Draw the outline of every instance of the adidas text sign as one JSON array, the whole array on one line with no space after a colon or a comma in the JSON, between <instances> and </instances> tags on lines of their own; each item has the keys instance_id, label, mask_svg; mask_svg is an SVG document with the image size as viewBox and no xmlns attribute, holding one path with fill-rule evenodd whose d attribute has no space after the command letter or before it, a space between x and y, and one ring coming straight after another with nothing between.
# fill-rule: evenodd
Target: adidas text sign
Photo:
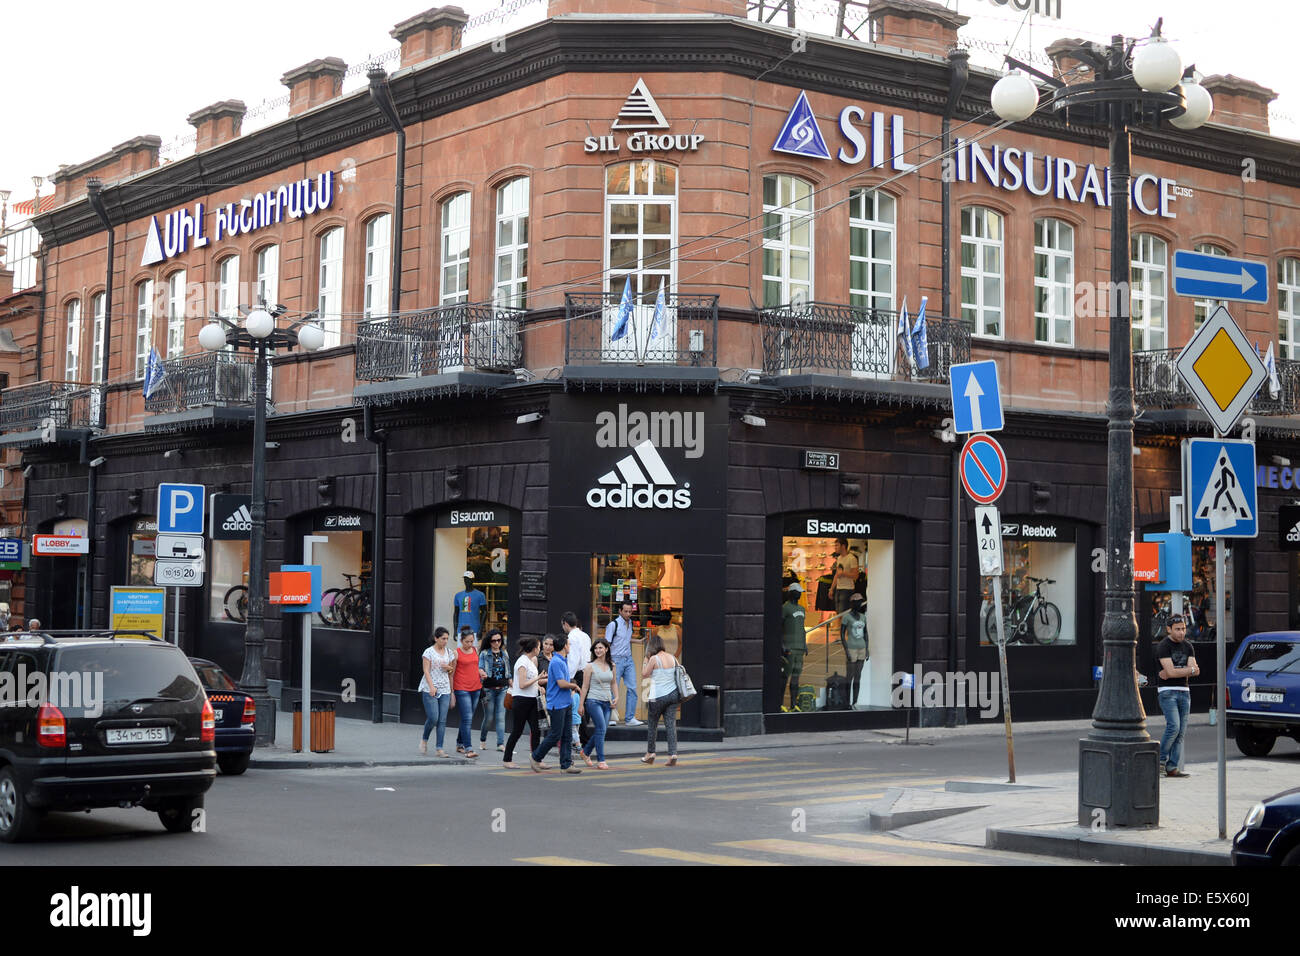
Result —
<instances>
[{"instance_id":1,"label":"adidas text sign","mask_svg":"<svg viewBox=\"0 0 1300 956\"><path fill-rule=\"evenodd\" d=\"M252 528L252 521L250 509L246 506L241 506L237 511L226 518L221 525L222 530L230 532L249 532Z\"/></svg>"},{"instance_id":2,"label":"adidas text sign","mask_svg":"<svg viewBox=\"0 0 1300 956\"><path fill-rule=\"evenodd\" d=\"M690 509L692 501L688 482L679 487L651 441L645 440L638 444L608 472L598 479L598 485L587 492L586 499L588 505L593 508L677 510Z\"/></svg>"}]
</instances>

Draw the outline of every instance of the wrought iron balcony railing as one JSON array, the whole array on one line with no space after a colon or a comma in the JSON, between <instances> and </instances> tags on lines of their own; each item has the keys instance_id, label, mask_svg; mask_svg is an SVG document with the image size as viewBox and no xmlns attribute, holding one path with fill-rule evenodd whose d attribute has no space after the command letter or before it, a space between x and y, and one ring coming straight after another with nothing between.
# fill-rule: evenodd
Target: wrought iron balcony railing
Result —
<instances>
[{"instance_id":1,"label":"wrought iron balcony railing","mask_svg":"<svg viewBox=\"0 0 1300 956\"><path fill-rule=\"evenodd\" d=\"M521 325L525 310L488 304L459 304L420 312L373 319L359 325L356 352L356 379L364 381L380 381L469 370L509 372L522 365Z\"/></svg>"},{"instance_id":2,"label":"wrought iron balcony railing","mask_svg":"<svg viewBox=\"0 0 1300 956\"><path fill-rule=\"evenodd\" d=\"M1139 407L1158 409L1197 408L1197 402L1176 370L1175 364L1181 349L1133 352L1134 398ZM1300 411L1300 361L1284 359L1276 362L1278 393L1273 397L1267 379L1248 408L1255 414L1269 416L1295 415Z\"/></svg>"},{"instance_id":3,"label":"wrought iron balcony railing","mask_svg":"<svg viewBox=\"0 0 1300 956\"><path fill-rule=\"evenodd\" d=\"M102 387L75 383L46 381L9 388L0 393L0 432L18 432L52 427L59 428L88 428L93 426L98 415Z\"/></svg>"},{"instance_id":4,"label":"wrought iron balcony railing","mask_svg":"<svg viewBox=\"0 0 1300 956\"><path fill-rule=\"evenodd\" d=\"M593 292L566 294L566 365L667 365L715 368L717 361L718 295L666 295L664 308L656 321L656 295L647 294L634 303L619 339L613 338L621 322L621 294Z\"/></svg>"},{"instance_id":5,"label":"wrought iron balcony railing","mask_svg":"<svg viewBox=\"0 0 1300 956\"><path fill-rule=\"evenodd\" d=\"M815 302L764 309L760 313L763 342L764 373L776 375L817 373L841 376L940 383L947 383L950 366L970 360L971 337L969 325L963 320L927 315L925 322L926 339L924 368L918 358L919 336L912 336L913 358L904 355L897 312Z\"/></svg>"},{"instance_id":6,"label":"wrought iron balcony railing","mask_svg":"<svg viewBox=\"0 0 1300 956\"><path fill-rule=\"evenodd\" d=\"M180 412L207 406L252 406L254 398L255 358L227 351L184 356L163 361L164 376L162 381L145 400L145 410L154 413ZM268 366L268 397L270 370Z\"/></svg>"}]
</instances>

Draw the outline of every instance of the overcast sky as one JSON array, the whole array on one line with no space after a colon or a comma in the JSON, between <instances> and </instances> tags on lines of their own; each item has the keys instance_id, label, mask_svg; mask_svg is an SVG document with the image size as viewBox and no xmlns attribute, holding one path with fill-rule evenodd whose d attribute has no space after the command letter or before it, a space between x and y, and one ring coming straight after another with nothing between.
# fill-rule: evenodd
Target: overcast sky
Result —
<instances>
[{"instance_id":1,"label":"overcast sky","mask_svg":"<svg viewBox=\"0 0 1300 956\"><path fill-rule=\"evenodd\" d=\"M32 175L47 177L42 194L52 191L47 178L62 164L79 164L138 134L158 134L166 143L164 156L177 159L193 153L193 143L178 140L195 132L184 120L193 111L222 99L242 99L252 111L287 92L278 80L285 71L318 57L339 56L352 66L397 49L388 33L394 24L435 4L432 0L317 0L313 3L224 0L219 4L181 4L171 0L128 0L127 4L57 0L52 4L8 4L4 14L5 148L0 151L0 188L13 190L12 202L33 196ZM1300 11L1287 0L1176 0L1060 0L1064 15L1060 21L1037 16L1027 25L1013 7L988 0L948 0L947 5L972 18L962 36L1002 48L1014 38L1016 49L1038 51L1062 35L1105 40L1114 32L1145 36L1159 15L1166 16L1165 34L1203 73L1234 73L1276 90L1274 133L1300 140L1300 74L1295 68L1295 37ZM472 26L466 43L481 42L545 16L545 0L522 0L523 9L508 18ZM833 30L833 0L799 0L799 25L813 33ZM285 106L246 120L245 129L257 128L288 115ZM499 9L498 0L469 0L461 5L473 16ZM988 49L973 50L975 63L996 67L1000 56ZM689 12L691 0L676 5L665 0L663 10ZM346 91L364 86L364 75L349 79Z\"/></svg>"}]
</instances>

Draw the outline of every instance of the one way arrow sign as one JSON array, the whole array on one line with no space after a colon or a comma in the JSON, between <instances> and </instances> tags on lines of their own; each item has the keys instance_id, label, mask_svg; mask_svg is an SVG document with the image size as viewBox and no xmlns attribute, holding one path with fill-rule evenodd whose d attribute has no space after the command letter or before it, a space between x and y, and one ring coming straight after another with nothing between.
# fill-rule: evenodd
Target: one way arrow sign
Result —
<instances>
[{"instance_id":1,"label":"one way arrow sign","mask_svg":"<svg viewBox=\"0 0 1300 956\"><path fill-rule=\"evenodd\" d=\"M1003 553L1000 518L997 508L992 506L975 507L978 553L980 574L984 576L994 576L1003 574Z\"/></svg>"},{"instance_id":2,"label":"one way arrow sign","mask_svg":"<svg viewBox=\"0 0 1300 956\"><path fill-rule=\"evenodd\" d=\"M1267 263L1176 249L1173 261L1173 280L1175 293L1189 297L1264 303L1268 302L1269 280Z\"/></svg>"}]
</instances>

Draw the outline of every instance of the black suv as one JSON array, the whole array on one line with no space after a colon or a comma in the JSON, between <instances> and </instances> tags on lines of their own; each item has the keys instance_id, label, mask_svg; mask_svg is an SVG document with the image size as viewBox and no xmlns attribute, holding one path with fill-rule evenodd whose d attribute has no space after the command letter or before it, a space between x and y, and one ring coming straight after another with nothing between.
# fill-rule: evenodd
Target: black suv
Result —
<instances>
[{"instance_id":1,"label":"black suv","mask_svg":"<svg viewBox=\"0 0 1300 956\"><path fill-rule=\"evenodd\" d=\"M191 663L180 649L146 632L104 631L58 631L10 634L0 645L0 841L11 842L31 836L45 812L138 805L157 813L168 832L188 832L215 777L215 715Z\"/></svg>"}]
</instances>

